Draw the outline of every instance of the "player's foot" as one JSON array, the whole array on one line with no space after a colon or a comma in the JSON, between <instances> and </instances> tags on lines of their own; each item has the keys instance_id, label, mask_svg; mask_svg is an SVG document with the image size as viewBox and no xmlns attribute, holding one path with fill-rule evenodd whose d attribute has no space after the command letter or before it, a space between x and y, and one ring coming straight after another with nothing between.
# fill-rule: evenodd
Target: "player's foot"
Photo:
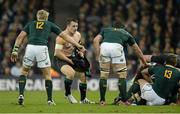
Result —
<instances>
[{"instance_id":1,"label":"player's foot","mask_svg":"<svg viewBox=\"0 0 180 114\"><path fill-rule=\"evenodd\" d=\"M24 103L24 96L23 95L19 95L18 100L19 105L23 105Z\"/></svg>"},{"instance_id":2,"label":"player's foot","mask_svg":"<svg viewBox=\"0 0 180 114\"><path fill-rule=\"evenodd\" d=\"M117 96L114 100L112 104L115 105L119 104L118 103L121 99L121 97Z\"/></svg>"},{"instance_id":3,"label":"player's foot","mask_svg":"<svg viewBox=\"0 0 180 114\"><path fill-rule=\"evenodd\" d=\"M79 102L77 101L71 94L67 96L66 97L70 103L75 104Z\"/></svg>"},{"instance_id":4,"label":"player's foot","mask_svg":"<svg viewBox=\"0 0 180 114\"><path fill-rule=\"evenodd\" d=\"M56 105L54 101L52 100L48 100L48 104L49 106Z\"/></svg>"},{"instance_id":5,"label":"player's foot","mask_svg":"<svg viewBox=\"0 0 180 114\"><path fill-rule=\"evenodd\" d=\"M95 104L95 102L90 101L90 100L86 98L78 103L83 104Z\"/></svg>"},{"instance_id":6,"label":"player's foot","mask_svg":"<svg viewBox=\"0 0 180 114\"><path fill-rule=\"evenodd\" d=\"M128 101L124 101L126 102L120 100L117 104L120 105L124 105L128 106L133 105L132 102Z\"/></svg>"},{"instance_id":7,"label":"player's foot","mask_svg":"<svg viewBox=\"0 0 180 114\"><path fill-rule=\"evenodd\" d=\"M100 105L103 106L106 104L105 101L100 101Z\"/></svg>"}]
</instances>

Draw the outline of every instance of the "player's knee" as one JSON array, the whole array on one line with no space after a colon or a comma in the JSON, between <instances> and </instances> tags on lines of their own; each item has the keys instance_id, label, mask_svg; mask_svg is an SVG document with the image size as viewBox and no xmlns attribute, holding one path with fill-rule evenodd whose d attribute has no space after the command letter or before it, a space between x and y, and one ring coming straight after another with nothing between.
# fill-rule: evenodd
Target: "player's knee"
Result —
<instances>
[{"instance_id":1,"label":"player's knee","mask_svg":"<svg viewBox=\"0 0 180 114\"><path fill-rule=\"evenodd\" d=\"M126 78L127 76L127 69L126 64L117 64L119 65L114 65L113 70L113 72L116 72L119 78Z\"/></svg>"},{"instance_id":2,"label":"player's knee","mask_svg":"<svg viewBox=\"0 0 180 114\"><path fill-rule=\"evenodd\" d=\"M126 78L127 76L127 72L125 71L120 71L122 72L117 72L118 77L121 78Z\"/></svg>"},{"instance_id":3,"label":"player's knee","mask_svg":"<svg viewBox=\"0 0 180 114\"><path fill-rule=\"evenodd\" d=\"M110 69L104 69L106 68L103 69L102 67L100 73L101 73L100 78L102 78L107 79L109 75Z\"/></svg>"},{"instance_id":4,"label":"player's knee","mask_svg":"<svg viewBox=\"0 0 180 114\"><path fill-rule=\"evenodd\" d=\"M80 82L82 83L86 83L86 78L84 77L85 78L80 78Z\"/></svg>"},{"instance_id":5,"label":"player's knee","mask_svg":"<svg viewBox=\"0 0 180 114\"><path fill-rule=\"evenodd\" d=\"M68 70L65 74L68 79L74 79L75 73L75 71L69 71L68 73Z\"/></svg>"},{"instance_id":6,"label":"player's knee","mask_svg":"<svg viewBox=\"0 0 180 114\"><path fill-rule=\"evenodd\" d=\"M46 80L51 80L52 79L51 76L51 68L49 67L47 68L43 68L42 70L43 76L44 76Z\"/></svg>"},{"instance_id":7,"label":"player's knee","mask_svg":"<svg viewBox=\"0 0 180 114\"><path fill-rule=\"evenodd\" d=\"M60 69L60 70L66 77L67 78L71 80L74 78L76 72L71 66L67 65L63 65Z\"/></svg>"},{"instance_id":8,"label":"player's knee","mask_svg":"<svg viewBox=\"0 0 180 114\"><path fill-rule=\"evenodd\" d=\"M80 77L81 78L79 78L81 83L86 83L86 76L84 74L83 76L84 72Z\"/></svg>"},{"instance_id":9,"label":"player's knee","mask_svg":"<svg viewBox=\"0 0 180 114\"><path fill-rule=\"evenodd\" d=\"M24 65L21 71L21 74L25 76L28 76L29 72L31 68L31 67L26 66L25 68Z\"/></svg>"}]
</instances>

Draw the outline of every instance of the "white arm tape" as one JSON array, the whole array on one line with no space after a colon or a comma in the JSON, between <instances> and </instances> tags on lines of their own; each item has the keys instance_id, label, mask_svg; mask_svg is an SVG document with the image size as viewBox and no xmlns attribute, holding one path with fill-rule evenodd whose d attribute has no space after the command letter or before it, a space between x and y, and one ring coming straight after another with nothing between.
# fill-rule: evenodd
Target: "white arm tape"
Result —
<instances>
[{"instance_id":1,"label":"white arm tape","mask_svg":"<svg viewBox=\"0 0 180 114\"><path fill-rule=\"evenodd\" d=\"M55 49L63 49L63 45L59 44L56 44L55 47Z\"/></svg>"}]
</instances>

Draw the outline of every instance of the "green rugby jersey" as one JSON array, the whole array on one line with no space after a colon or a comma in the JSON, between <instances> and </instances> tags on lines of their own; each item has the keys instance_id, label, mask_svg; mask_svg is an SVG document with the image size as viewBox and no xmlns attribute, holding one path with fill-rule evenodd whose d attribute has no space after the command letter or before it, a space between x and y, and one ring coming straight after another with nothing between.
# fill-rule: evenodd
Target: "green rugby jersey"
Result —
<instances>
[{"instance_id":1,"label":"green rugby jersey","mask_svg":"<svg viewBox=\"0 0 180 114\"><path fill-rule=\"evenodd\" d=\"M23 31L25 31L28 35L28 44L39 45L46 45L48 44L48 40L49 36L51 33L52 32L53 32L57 35L61 33L59 32L63 31L55 24L49 21L32 21L25 25L24 29L23 27Z\"/></svg>"},{"instance_id":2,"label":"green rugby jersey","mask_svg":"<svg viewBox=\"0 0 180 114\"><path fill-rule=\"evenodd\" d=\"M148 70L151 75L155 74L154 75L155 79L153 84L152 86L154 91L161 97L165 99L167 98L169 94L173 91L174 87L176 86L180 79L180 71L176 68L170 65L167 65L163 66L158 66L150 67Z\"/></svg>"},{"instance_id":3,"label":"green rugby jersey","mask_svg":"<svg viewBox=\"0 0 180 114\"><path fill-rule=\"evenodd\" d=\"M114 43L118 43L124 46L127 44L129 44L131 47L135 42L135 40L132 35L131 35L125 30L121 28L113 28L109 27L111 28L106 28L102 29L102 31L100 33L101 36L102 34L103 40L102 42Z\"/></svg>"}]
</instances>

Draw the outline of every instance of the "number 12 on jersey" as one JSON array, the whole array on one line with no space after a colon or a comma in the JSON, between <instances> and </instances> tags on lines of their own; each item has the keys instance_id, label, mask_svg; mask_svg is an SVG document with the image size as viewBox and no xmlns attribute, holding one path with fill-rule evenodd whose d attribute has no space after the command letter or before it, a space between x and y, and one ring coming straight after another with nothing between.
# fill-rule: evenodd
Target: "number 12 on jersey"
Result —
<instances>
[{"instance_id":1,"label":"number 12 on jersey","mask_svg":"<svg viewBox=\"0 0 180 114\"><path fill-rule=\"evenodd\" d=\"M165 70L164 75L164 77L168 78L169 79L170 79L172 75L172 71L170 70Z\"/></svg>"},{"instance_id":2,"label":"number 12 on jersey","mask_svg":"<svg viewBox=\"0 0 180 114\"><path fill-rule=\"evenodd\" d=\"M36 22L36 29L43 29L44 25L44 22Z\"/></svg>"}]
</instances>

